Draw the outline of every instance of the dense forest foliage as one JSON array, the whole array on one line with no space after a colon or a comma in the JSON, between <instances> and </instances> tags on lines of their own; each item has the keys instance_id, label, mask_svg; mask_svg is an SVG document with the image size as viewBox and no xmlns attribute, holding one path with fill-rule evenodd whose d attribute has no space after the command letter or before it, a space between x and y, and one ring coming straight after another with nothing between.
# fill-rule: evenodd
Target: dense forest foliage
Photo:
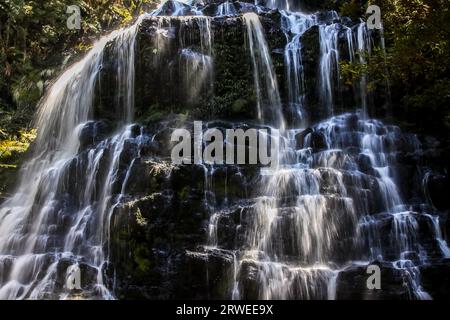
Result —
<instances>
[{"instance_id":1,"label":"dense forest foliage","mask_svg":"<svg viewBox=\"0 0 450 320\"><path fill-rule=\"evenodd\" d=\"M371 2L378 4L381 8L382 17L386 42L386 54L382 51L378 51L367 57L369 63L363 66L357 63L350 65L343 65L343 76L349 80L352 76L358 76L362 72L368 73L372 81L369 85L369 89L376 90L376 86L388 79L391 86L390 90L392 95L392 109L395 122L399 122L412 131L421 133L448 134L448 122L450 118L450 54L450 0L383 0ZM363 15L361 9L365 7L360 5L360 1L354 0L345 2L341 7L341 14L354 17Z\"/></svg>"},{"instance_id":2,"label":"dense forest foliage","mask_svg":"<svg viewBox=\"0 0 450 320\"><path fill-rule=\"evenodd\" d=\"M20 155L25 151L35 135L31 122L35 109L47 86L66 66L82 54L99 35L119 26L129 24L139 13L151 10L160 1L154 0L51 0L46 1L0 0L0 175L4 174L4 168L14 168L20 160ZM386 52L379 50L367 56L368 64L346 63L341 64L343 81L349 84L363 72L369 75L369 89L376 92L378 86L389 81L392 98L391 107L393 120L407 129L415 132L438 135L444 140L448 140L448 122L450 118L450 66L449 45L450 25L449 0L386 0L372 1L356 0L304 1L304 8L311 10L322 8L335 9L342 15L354 18L364 17L369 3L380 5L386 41ZM81 9L81 30L71 30L65 26L68 16L67 9L68 5L78 5ZM0 176L0 192L5 178Z\"/></svg>"}]
</instances>

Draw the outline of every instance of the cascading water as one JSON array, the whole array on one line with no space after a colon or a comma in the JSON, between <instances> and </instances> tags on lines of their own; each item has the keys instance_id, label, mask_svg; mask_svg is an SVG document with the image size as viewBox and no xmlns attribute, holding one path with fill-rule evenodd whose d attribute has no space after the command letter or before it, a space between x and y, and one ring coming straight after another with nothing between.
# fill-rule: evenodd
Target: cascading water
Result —
<instances>
[{"instance_id":1,"label":"cascading water","mask_svg":"<svg viewBox=\"0 0 450 320\"><path fill-rule=\"evenodd\" d=\"M320 33L320 47L321 51L320 70L320 91L322 94L322 103L327 108L329 116L334 114L334 97L333 90L339 78L339 67L338 32L336 29L336 25L332 24L333 25L322 25L319 27Z\"/></svg>"},{"instance_id":2,"label":"cascading water","mask_svg":"<svg viewBox=\"0 0 450 320\"><path fill-rule=\"evenodd\" d=\"M258 15L254 13L246 13L243 16L247 28L249 47L252 59L255 85L257 99L258 117L263 122L274 124L276 128L283 130L285 125L281 112L281 102L277 80L268 47Z\"/></svg>"},{"instance_id":3,"label":"cascading water","mask_svg":"<svg viewBox=\"0 0 450 320\"><path fill-rule=\"evenodd\" d=\"M169 261L156 271L174 276L178 271L174 269L179 256L215 266L206 269L206 283L223 278L221 297L232 299L336 299L347 296L349 275L372 263L379 264L401 279L401 298L424 299L432 298L424 289L421 272L423 267L450 254L435 208L405 204L405 196L397 178L400 153L418 154L421 147L415 136L403 134L400 129L369 118L365 75L360 79L358 103L361 111L336 115L339 86L339 61L347 60L365 63L364 54L374 46L364 22L346 26L336 12L311 14L291 12L293 1L267 1L265 5L280 12L279 26L285 37L284 58L285 80L276 71L270 40L264 25L275 11L256 4L225 1L211 7L195 1L164 1L155 11L142 17L130 28L119 30L100 40L84 58L62 74L49 90L40 107L36 124L39 132L31 158L23 169L16 193L0 206L0 298L16 299L63 298L116 298L117 274L112 246L118 245L113 233L126 211L142 201L153 215L163 214L144 237L157 239L158 246L138 249L148 255L135 257L141 277L153 263L146 263L150 256ZM162 156L146 158L155 149L165 149L157 142L168 125L163 122L158 133L151 135L146 127L132 124L137 103L157 109L158 101L144 101L136 94L137 78L147 58L155 74L157 91L174 81L185 105L194 105L203 95L214 96L216 81L218 67L216 37L233 35L236 30L244 30L252 90L258 126L280 134L278 161L274 168L198 164L202 189L192 176L183 177L180 173L186 166L174 166L169 170L158 170L168 160ZM198 199L209 220L201 226L204 241L167 255L167 249L184 240L183 235L176 234L166 244L155 235L158 223L168 229L188 218L180 214L176 223L162 223L176 213L167 210L173 202L189 213L189 203ZM303 35L317 27L317 90L328 119L309 124L305 92L309 90L304 71ZM113 60L110 72L114 72L113 127L110 119L99 121L94 117L97 91L101 91L104 60ZM143 168L147 162L152 163L150 187L136 194L129 193L136 185L136 176L147 174ZM79 270L82 274L82 290L74 291L66 286L66 278ZM141 228L149 224L139 208L132 213ZM219 122L225 128L247 127L245 122ZM148 48L135 53L140 32ZM154 190L160 171L165 189ZM222 274L213 278L209 273L221 270L218 266L228 266ZM162 275L150 279L166 283L173 280ZM373 297L363 287L359 297ZM245 181L250 190L237 190ZM286 85L286 98L279 89ZM200 241L194 236L188 235L189 241ZM291 114L297 117L287 124ZM201 131L215 123L210 121ZM424 237L424 226L430 231ZM185 186L175 185L184 180ZM201 216L196 210L192 215Z\"/></svg>"},{"instance_id":4,"label":"cascading water","mask_svg":"<svg viewBox=\"0 0 450 320\"><path fill-rule=\"evenodd\" d=\"M105 46L113 41L118 61L117 71L118 105L123 123L128 123L133 116L134 51L136 32L143 15L132 27L114 32L98 41L84 59L71 67L53 84L39 108L36 126L39 130L32 157L22 170L21 180L14 196L3 203L0 210L0 231L1 236L0 257L3 273L9 275L0 284L0 298L6 299L31 298L64 298L70 290L59 283L57 271L65 263L77 267L81 262L87 268L93 269L96 275L92 281L91 292L86 293L87 297L112 298L111 294L104 284L104 269L107 263L107 252L108 222L112 204L111 187L117 173L118 160L125 140L130 137L129 129L119 129L119 134L85 154L78 154L80 147L79 137L89 124L96 85L101 67ZM110 165L104 181L99 190L95 189L99 163L107 153ZM78 185L68 185L67 181L74 173ZM72 199L61 198L63 194L71 195Z\"/></svg>"},{"instance_id":5,"label":"cascading water","mask_svg":"<svg viewBox=\"0 0 450 320\"><path fill-rule=\"evenodd\" d=\"M233 16L237 14L237 12L235 6L230 1L226 1L218 6L217 13L218 16Z\"/></svg>"},{"instance_id":6,"label":"cascading water","mask_svg":"<svg viewBox=\"0 0 450 320\"><path fill-rule=\"evenodd\" d=\"M368 37L366 24L363 22L358 25L356 37L357 39L357 48L359 52L359 60L361 64L365 64L366 62L364 55L366 52L370 53L371 48L369 35ZM361 80L359 85L360 95L361 106L363 111L365 115L368 115L367 104L367 79L366 75L362 75Z\"/></svg>"},{"instance_id":7,"label":"cascading water","mask_svg":"<svg viewBox=\"0 0 450 320\"><path fill-rule=\"evenodd\" d=\"M188 18L185 23L189 25L192 29L192 23L196 23L199 29L200 37L200 52L193 51L192 49L182 49L181 54L184 61L183 65L185 69L181 72L185 75L184 84L184 89L188 94L188 101L191 102L195 100L205 85L206 84L211 85L213 77L212 41L212 36L209 17L195 17L193 18Z\"/></svg>"},{"instance_id":8,"label":"cascading water","mask_svg":"<svg viewBox=\"0 0 450 320\"><path fill-rule=\"evenodd\" d=\"M299 13L291 13L283 11L282 14L283 15L282 22L289 41L285 49L285 58L289 97L289 107L297 114L299 119L303 119L304 117L303 112L304 97L305 86L303 70L303 65L301 53L302 46L301 43L301 38L304 32L315 24L314 17L313 15L307 15ZM289 40L289 32L294 35Z\"/></svg>"}]
</instances>

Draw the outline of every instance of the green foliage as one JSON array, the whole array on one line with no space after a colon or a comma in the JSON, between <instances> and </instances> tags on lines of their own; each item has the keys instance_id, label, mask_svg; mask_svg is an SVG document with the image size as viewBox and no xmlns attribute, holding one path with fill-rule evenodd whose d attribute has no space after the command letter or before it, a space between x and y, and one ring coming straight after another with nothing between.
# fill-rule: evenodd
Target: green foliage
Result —
<instances>
[{"instance_id":1,"label":"green foliage","mask_svg":"<svg viewBox=\"0 0 450 320\"><path fill-rule=\"evenodd\" d=\"M363 73L368 76L368 91L375 91L386 83L388 79L391 85L393 108L393 114L400 120L405 120L412 130L438 134L448 133L448 122L450 115L449 77L450 73L450 9L448 0L383 0L377 2L381 9L386 45L386 52L377 47L371 55L362 52L368 65L360 64L358 58L354 63L345 62L341 63L341 74L346 85L352 85ZM341 6L341 14L351 16L353 11L357 9L357 1L352 0Z\"/></svg>"},{"instance_id":2,"label":"green foliage","mask_svg":"<svg viewBox=\"0 0 450 320\"><path fill-rule=\"evenodd\" d=\"M94 39L101 33L128 23L136 16L144 10L148 11L157 1L150 0L3 0L0 3L0 111L12 113L17 113L28 116L25 122L28 123L38 102L42 95L45 87L68 61L89 48ZM69 5L78 5L81 10L81 30L70 30L66 24L69 16L66 12Z\"/></svg>"},{"instance_id":3,"label":"green foliage","mask_svg":"<svg viewBox=\"0 0 450 320\"><path fill-rule=\"evenodd\" d=\"M357 52L356 58L353 62L347 61L341 61L340 66L341 76L345 85L352 86L359 82L363 75L369 75L368 79L367 88L369 92L374 92L379 86L385 86L390 77L387 67L388 61L384 51L378 47L373 50L370 54L367 52ZM361 62L360 56L362 56L365 63Z\"/></svg>"},{"instance_id":4,"label":"green foliage","mask_svg":"<svg viewBox=\"0 0 450 320\"><path fill-rule=\"evenodd\" d=\"M5 131L0 128L0 197L14 186L18 168L24 157L24 155L28 149L30 144L36 138L36 130L20 130L16 136L8 135Z\"/></svg>"},{"instance_id":5,"label":"green foliage","mask_svg":"<svg viewBox=\"0 0 450 320\"><path fill-rule=\"evenodd\" d=\"M341 17L342 16L349 17L356 20L360 17L362 17L364 13L363 6L361 6L361 1L357 0L353 0L346 2L342 3L339 9Z\"/></svg>"},{"instance_id":6,"label":"green foliage","mask_svg":"<svg viewBox=\"0 0 450 320\"><path fill-rule=\"evenodd\" d=\"M400 111L410 115L408 120L416 124L419 129L425 128L436 132L441 131L448 132L448 120L450 116L449 78L450 72L450 9L448 0L405 0L389 1L385 0L381 3L387 41L388 69L392 79L394 96L398 103Z\"/></svg>"},{"instance_id":7,"label":"green foliage","mask_svg":"<svg viewBox=\"0 0 450 320\"><path fill-rule=\"evenodd\" d=\"M35 139L36 135L36 130L32 130L26 131L21 130L18 136L8 136L7 138L0 141L0 166L14 166L16 161L20 155L26 152L31 142Z\"/></svg>"},{"instance_id":8,"label":"green foliage","mask_svg":"<svg viewBox=\"0 0 450 320\"><path fill-rule=\"evenodd\" d=\"M137 266L137 270L136 271L138 276L145 276L148 272L150 269L152 264L149 258L150 256L150 251L144 241L144 243L136 244L136 245L133 251L134 257L134 262L135 262Z\"/></svg>"}]
</instances>

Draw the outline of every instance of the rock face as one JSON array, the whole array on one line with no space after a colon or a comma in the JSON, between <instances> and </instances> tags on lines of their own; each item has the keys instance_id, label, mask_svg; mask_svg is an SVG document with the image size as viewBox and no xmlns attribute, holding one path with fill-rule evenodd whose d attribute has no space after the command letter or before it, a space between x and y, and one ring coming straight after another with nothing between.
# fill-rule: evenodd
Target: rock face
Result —
<instances>
[{"instance_id":1,"label":"rock face","mask_svg":"<svg viewBox=\"0 0 450 320\"><path fill-rule=\"evenodd\" d=\"M381 271L381 277L382 281L380 289L374 290L369 289L367 285L368 278L367 269L367 265L363 266L352 266L347 268L340 273L337 278L336 289L336 299L341 300L401 300L414 298L413 294L409 292L408 282L410 279L400 269L396 269L394 266L375 262L373 265L379 266Z\"/></svg>"},{"instance_id":2,"label":"rock face","mask_svg":"<svg viewBox=\"0 0 450 320\"><path fill-rule=\"evenodd\" d=\"M214 190L206 191L203 184L205 177L204 168L185 166L171 168L170 176L166 176L167 172L155 172L155 163L139 164L138 173L150 172L151 188L158 191L126 203L116 209L113 233L115 235L112 242L113 256L117 273L119 297L128 298L138 297L155 298L226 298L230 283L227 283L233 264L233 255L229 252L222 251L218 249L205 249L198 246L205 244L209 218L209 212L205 197L210 197L210 193L215 195L225 194L224 186L219 186ZM143 185L131 183L129 191L131 195L139 194ZM232 169L229 176L231 189L238 186L231 183L234 179ZM246 182L241 182L240 191L244 191L247 187ZM229 182L219 180L223 185Z\"/></svg>"}]
</instances>

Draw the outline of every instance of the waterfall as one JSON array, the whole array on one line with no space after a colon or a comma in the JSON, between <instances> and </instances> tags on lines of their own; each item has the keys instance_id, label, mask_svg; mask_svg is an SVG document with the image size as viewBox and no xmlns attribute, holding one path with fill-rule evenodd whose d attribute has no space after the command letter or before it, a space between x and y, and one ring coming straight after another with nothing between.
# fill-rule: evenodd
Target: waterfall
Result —
<instances>
[{"instance_id":1,"label":"waterfall","mask_svg":"<svg viewBox=\"0 0 450 320\"><path fill-rule=\"evenodd\" d=\"M134 94L135 68L135 45L137 30L138 27L143 18L148 15L143 15L138 20L136 24L126 30L120 32L115 40L116 52L118 63L117 70L118 78L117 88L118 104L118 108L123 114L121 118L127 123L131 122L133 118Z\"/></svg>"},{"instance_id":2,"label":"waterfall","mask_svg":"<svg viewBox=\"0 0 450 320\"><path fill-rule=\"evenodd\" d=\"M281 10L285 10L290 11L291 3L291 1L287 0L268 0L266 4L267 6L268 7L273 8L277 8ZM257 5L258 1L256 0L255 2Z\"/></svg>"},{"instance_id":3,"label":"waterfall","mask_svg":"<svg viewBox=\"0 0 450 320\"><path fill-rule=\"evenodd\" d=\"M422 252L418 237L418 216L413 212L405 211L397 186L389 173L395 148L385 149L385 145L393 146L402 136L398 129L373 120L365 120L360 116L348 114L334 117L317 125L314 130L316 137L322 137L325 147L323 151L308 152L315 149L312 134L308 134L295 162L291 164L284 162L284 168L276 170L272 174L261 177L262 195L255 200L250 228L247 234L248 250L241 252L240 269L238 273L241 277L243 266L252 265L257 275L256 280L259 290L258 299L287 299L296 297L302 299L323 299L336 297L336 282L345 265L337 269L331 261L369 261L373 259L392 259L392 265L408 278L412 298L428 299L429 295L421 288L419 267L406 256L411 252ZM392 241L387 247L377 226L387 220L390 224ZM338 244L347 241L353 242L355 252L340 251ZM361 172L360 157L365 157L370 165L364 172L373 172L369 175ZM435 226L434 237L441 240L438 223L433 219ZM360 252L356 249L367 240L368 248ZM440 242L443 255L448 254L446 243ZM367 209L374 206L374 201L382 206L374 212ZM238 277L238 287L242 298L242 278ZM347 152L351 147L360 151L356 154ZM295 148L295 142L291 141L288 146ZM295 137L295 128L289 136Z\"/></svg>"},{"instance_id":4,"label":"waterfall","mask_svg":"<svg viewBox=\"0 0 450 320\"><path fill-rule=\"evenodd\" d=\"M236 8L235 7L230 1L226 1L218 6L216 15L219 16L233 16L237 14Z\"/></svg>"},{"instance_id":5,"label":"waterfall","mask_svg":"<svg viewBox=\"0 0 450 320\"><path fill-rule=\"evenodd\" d=\"M301 53L302 46L301 38L304 32L308 30L311 26L315 24L315 20L313 15L306 15L299 13L290 13L282 10L282 20L288 41L284 52L285 58L287 83L289 96L289 106L298 116L301 121L304 117L304 109L303 111L305 85L304 80L302 56ZM289 33L294 34L289 40Z\"/></svg>"},{"instance_id":6,"label":"waterfall","mask_svg":"<svg viewBox=\"0 0 450 320\"><path fill-rule=\"evenodd\" d=\"M114 181L121 152L125 141L130 135L129 128L122 130L113 138L86 154L78 154L80 147L80 135L89 127L95 90L101 68L105 46L112 42L115 47L115 54L118 61L117 69L118 105L123 123L129 122L133 118L134 80L134 48L137 29L145 15L129 28L116 31L98 41L84 58L64 72L48 91L39 108L36 123L39 133L36 140L32 157L21 171L21 177L15 195L3 203L0 209L0 260L3 264L8 260L7 269L2 271L10 275L0 283L0 299L66 297L69 289L57 287L57 269L68 263L73 269L81 263L88 268L95 270L96 275L91 292L85 294L93 297L112 298L111 292L105 287L103 269L107 263L107 250L105 251L109 229L108 224L111 212L111 185ZM105 154L112 152L108 173L101 190L96 190L94 181L97 177L100 162ZM78 186L67 185L68 175L77 174L79 169L86 170L87 178L83 173L77 178ZM60 196L65 193L81 196L73 202Z\"/></svg>"},{"instance_id":7,"label":"waterfall","mask_svg":"<svg viewBox=\"0 0 450 320\"><path fill-rule=\"evenodd\" d=\"M142 15L131 27L118 30L99 40L83 59L70 67L51 85L39 107L36 122L39 133L30 158L23 167L16 192L0 206L0 299L116 299L116 280L129 281L117 277L113 237L121 218L126 221L125 230L140 224L139 234L145 234L141 250L151 237L154 246L144 249L144 259L136 261L141 276L151 268L151 281L169 282L180 273L180 282L199 281L187 287L208 291L215 285L223 291L221 296L230 299L340 299L348 291L364 298L376 298L377 294L364 287L369 264L381 265L391 277L401 281L402 298L429 299L433 296L425 290L422 268L450 256L450 252L437 211L428 198L427 173L423 179L425 198L432 206L410 203L399 179L402 154L421 155L421 146L416 137L402 132L399 127L369 118L367 78L364 74L355 87L357 107L343 114L339 108L340 81L339 62L344 61L367 63L363 52L370 52L375 45L365 24L346 22L334 12L308 14L296 11L294 1L282 0L248 3L221 1L213 4L186 0L182 1L163 1L154 12ZM255 166L203 164L173 166L176 177L146 171L146 160L159 165L167 164L164 135L171 126L185 126L190 112L206 113L203 107L212 105L220 70L218 58L222 36L231 37L241 31L245 36L232 44L235 48L242 46L251 73L247 82L254 98L237 97L257 110L257 119L211 121L193 133L219 125L221 129L246 127L257 122L258 133L269 127L270 135L279 136L277 166L273 168ZM147 60L157 89L176 96L181 91L181 108L175 112L151 97L142 108L162 110L175 119L160 121L143 119L139 125L133 123L141 97L134 91L145 86L150 78L137 78ZM115 117L114 121L95 118L97 93L102 91L102 73L108 59L113 60L109 67L114 75L111 109ZM306 79L303 35L317 29L317 80ZM306 90L315 91L326 114L313 121L309 120ZM278 9L280 19L270 27L279 28L284 41L273 49L267 23ZM161 227L167 233L189 220L184 234L172 234L169 242L154 230ZM72 290L66 282L79 272L83 275L83 290ZM273 58L278 53L284 54L284 80ZM152 186L133 192L136 176ZM141 211L158 222L148 222L142 216L134 217L132 210ZM171 291L178 283L158 297L178 296ZM189 107L199 100L204 103L198 111ZM126 259L133 260L133 254L124 249ZM147 51L141 49L141 32ZM151 282L152 291L162 284ZM364 279L362 289L355 283ZM168 73L167 79L158 73Z\"/></svg>"},{"instance_id":8,"label":"waterfall","mask_svg":"<svg viewBox=\"0 0 450 320\"><path fill-rule=\"evenodd\" d=\"M184 22L187 26L192 27L193 23L197 24L198 29L200 36L200 52L196 52L189 48L182 49L181 54L183 61L184 89L189 102L191 103L195 101L201 91L206 85L210 86L212 91L213 77L212 36L210 22L208 17L197 16L199 17L186 18ZM182 24L182 30L179 32L183 32L184 24Z\"/></svg>"},{"instance_id":9,"label":"waterfall","mask_svg":"<svg viewBox=\"0 0 450 320\"><path fill-rule=\"evenodd\" d=\"M356 39L357 37L357 47L359 54L359 60L361 64L365 64L367 59L363 56L366 52L370 52L371 47L370 44L370 39L367 32L367 25L363 22L358 25ZM361 77L359 86L360 94L361 107L363 111L366 116L368 115L367 104L368 103L367 98L367 77L364 73Z\"/></svg>"},{"instance_id":10,"label":"waterfall","mask_svg":"<svg viewBox=\"0 0 450 320\"><path fill-rule=\"evenodd\" d=\"M331 280L336 278L335 273L326 263L331 257L334 245L339 238L340 222L329 214L330 199L320 193L320 173L306 163L296 161L292 164L291 150L295 150L295 135L288 132L283 136L283 140L280 158L284 160L280 167L266 174L261 177L261 195L257 199L253 209L255 217L248 232L247 237L250 248L241 254L239 265L252 264L257 268L257 278L260 288L258 299L287 299L296 296L304 299L327 298ZM300 42L301 36L313 23L313 18L304 15L291 18L285 13L285 23L290 31L295 30L296 34L285 50L290 91L290 102L300 104L301 74ZM342 210L342 215L355 226L357 221L351 200L346 197L346 191L344 187L341 191L343 198L332 204L335 210ZM322 37L325 32L321 32L322 59L330 60L329 55L337 53L337 36L332 32L332 39ZM254 66L254 71L258 70L253 47L252 31L249 26L249 22L259 17L244 15L247 23L250 47ZM331 95L330 67L325 70L321 62L322 78L327 78L329 87L324 89ZM259 76L262 72L254 72L255 85L259 90ZM263 52L262 56L267 56L266 60L271 61L265 46L257 49ZM268 100L272 108L278 105L279 99ZM331 46L334 53L323 52L323 46ZM266 43L261 31L258 43ZM288 224L292 226L287 235L284 230ZM234 297L240 297L239 290L235 290ZM337 181L341 179L337 171ZM313 286L317 289L309 291ZM259 24L257 30L262 29ZM239 276L237 287L239 289Z\"/></svg>"},{"instance_id":11,"label":"waterfall","mask_svg":"<svg viewBox=\"0 0 450 320\"><path fill-rule=\"evenodd\" d=\"M334 86L337 82L339 78L339 63L338 36L338 32L335 25L319 25L320 37L320 48L321 52L320 67L320 88L322 96L322 102L328 111L329 116L334 114Z\"/></svg>"},{"instance_id":12,"label":"waterfall","mask_svg":"<svg viewBox=\"0 0 450 320\"><path fill-rule=\"evenodd\" d=\"M266 41L261 23L258 16L253 13L247 13L243 15L247 30L249 46L252 60L255 83L255 87L257 98L258 118L263 122L274 124L276 128L284 129L284 120L281 113L281 101L278 87L278 83L270 55L268 45Z\"/></svg>"}]
</instances>

